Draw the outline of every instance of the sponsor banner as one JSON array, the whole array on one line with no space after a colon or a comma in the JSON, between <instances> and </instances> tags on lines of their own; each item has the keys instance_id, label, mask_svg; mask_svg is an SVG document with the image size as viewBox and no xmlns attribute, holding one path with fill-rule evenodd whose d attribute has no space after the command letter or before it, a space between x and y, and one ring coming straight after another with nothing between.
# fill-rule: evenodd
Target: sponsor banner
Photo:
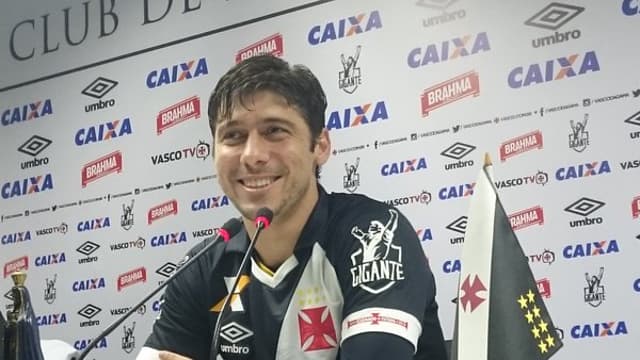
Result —
<instances>
[{"instance_id":1,"label":"sponsor banner","mask_svg":"<svg viewBox=\"0 0 640 360\"><path fill-rule=\"evenodd\" d=\"M120 275L117 282L117 290L120 291L126 287L133 285L140 282L146 282L146 268L142 267L135 269L128 272Z\"/></svg>"},{"instance_id":2,"label":"sponsor banner","mask_svg":"<svg viewBox=\"0 0 640 360\"><path fill-rule=\"evenodd\" d=\"M274 56L280 57L283 55L284 49L283 38L281 34L277 33L250 45L238 51L235 58L235 62L238 63L251 57L258 56L256 55L270 54Z\"/></svg>"},{"instance_id":3,"label":"sponsor banner","mask_svg":"<svg viewBox=\"0 0 640 360\"><path fill-rule=\"evenodd\" d=\"M193 96L160 111L156 118L156 131L157 135L161 135L163 131L190 119L198 119L201 115L201 109L200 100L198 96Z\"/></svg>"},{"instance_id":4,"label":"sponsor banner","mask_svg":"<svg viewBox=\"0 0 640 360\"><path fill-rule=\"evenodd\" d=\"M156 206L150 209L148 213L148 223L150 226L153 222L170 215L178 215L178 205L177 200L173 199L171 200Z\"/></svg>"},{"instance_id":5,"label":"sponsor banner","mask_svg":"<svg viewBox=\"0 0 640 360\"><path fill-rule=\"evenodd\" d=\"M456 77L433 86L424 90L421 96L421 101L422 117L428 116L430 112L451 103L469 96L478 96L480 90L478 73L474 71L470 71Z\"/></svg>"},{"instance_id":6,"label":"sponsor banner","mask_svg":"<svg viewBox=\"0 0 640 360\"><path fill-rule=\"evenodd\" d=\"M4 265L4 278L15 272L23 270L28 270L29 265L29 260L28 256L24 256L19 258L12 260L8 262Z\"/></svg>"},{"instance_id":7,"label":"sponsor banner","mask_svg":"<svg viewBox=\"0 0 640 360\"><path fill-rule=\"evenodd\" d=\"M542 149L543 145L542 133L538 130L535 131L531 132L515 138L501 144L500 149L500 158L502 162L503 162L510 158L523 153L530 150L537 149Z\"/></svg>"},{"instance_id":8,"label":"sponsor banner","mask_svg":"<svg viewBox=\"0 0 640 360\"><path fill-rule=\"evenodd\" d=\"M120 151L115 151L111 153L101 157L83 166L81 173L81 183L83 188L87 186L90 183L108 175L114 173L121 173L123 165L122 154Z\"/></svg>"}]
</instances>

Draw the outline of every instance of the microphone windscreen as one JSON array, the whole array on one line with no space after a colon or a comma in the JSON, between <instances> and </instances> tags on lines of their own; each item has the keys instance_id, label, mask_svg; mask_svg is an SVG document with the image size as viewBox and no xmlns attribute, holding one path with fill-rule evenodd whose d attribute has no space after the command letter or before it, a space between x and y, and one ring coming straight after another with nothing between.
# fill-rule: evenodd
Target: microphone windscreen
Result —
<instances>
[{"instance_id":1,"label":"microphone windscreen","mask_svg":"<svg viewBox=\"0 0 640 360\"><path fill-rule=\"evenodd\" d=\"M231 238L241 231L242 227L242 222L237 218L231 218L220 228L218 232L223 238L225 242L228 242L230 238Z\"/></svg>"},{"instance_id":2,"label":"microphone windscreen","mask_svg":"<svg viewBox=\"0 0 640 360\"><path fill-rule=\"evenodd\" d=\"M255 221L256 225L261 223L263 228L267 228L270 224L274 215L272 210L268 208L264 207L263 207L257 210Z\"/></svg>"}]
</instances>

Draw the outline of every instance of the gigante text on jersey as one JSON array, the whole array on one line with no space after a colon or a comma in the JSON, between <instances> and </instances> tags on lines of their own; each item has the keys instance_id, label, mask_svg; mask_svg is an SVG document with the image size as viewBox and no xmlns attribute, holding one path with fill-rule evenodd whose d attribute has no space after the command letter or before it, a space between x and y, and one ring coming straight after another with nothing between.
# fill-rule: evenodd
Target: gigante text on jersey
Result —
<instances>
[{"instance_id":1,"label":"gigante text on jersey","mask_svg":"<svg viewBox=\"0 0 640 360\"><path fill-rule=\"evenodd\" d=\"M388 280L393 281L404 280L403 264L398 262L387 260L378 260L359 264L351 268L352 280L352 286L356 287L360 285L380 280Z\"/></svg>"}]
</instances>

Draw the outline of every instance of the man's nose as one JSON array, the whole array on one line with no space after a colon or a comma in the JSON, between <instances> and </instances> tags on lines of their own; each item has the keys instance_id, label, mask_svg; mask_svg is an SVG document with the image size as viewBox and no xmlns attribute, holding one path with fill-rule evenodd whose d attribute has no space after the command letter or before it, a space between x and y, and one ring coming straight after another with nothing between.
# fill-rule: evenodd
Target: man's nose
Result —
<instances>
[{"instance_id":1,"label":"man's nose","mask_svg":"<svg viewBox=\"0 0 640 360\"><path fill-rule=\"evenodd\" d=\"M267 162L269 158L270 154L270 145L268 141L256 131L249 133L241 156L241 161L249 166L253 166L262 164Z\"/></svg>"}]
</instances>

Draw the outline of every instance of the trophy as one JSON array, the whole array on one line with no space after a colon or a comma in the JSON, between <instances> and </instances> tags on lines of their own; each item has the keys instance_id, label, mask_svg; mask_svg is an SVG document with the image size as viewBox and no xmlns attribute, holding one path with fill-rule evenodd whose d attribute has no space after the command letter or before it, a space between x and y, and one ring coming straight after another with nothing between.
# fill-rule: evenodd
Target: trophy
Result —
<instances>
[{"instance_id":1,"label":"trophy","mask_svg":"<svg viewBox=\"0 0 640 360\"><path fill-rule=\"evenodd\" d=\"M40 344L40 337L36 317L33 310L28 290L24 285L26 278L26 273L21 271L11 274L14 285L11 290L11 295L13 302L13 310L7 311L7 324L1 329L4 333L4 350L0 354L4 355L4 360L44 360Z\"/></svg>"}]
</instances>

